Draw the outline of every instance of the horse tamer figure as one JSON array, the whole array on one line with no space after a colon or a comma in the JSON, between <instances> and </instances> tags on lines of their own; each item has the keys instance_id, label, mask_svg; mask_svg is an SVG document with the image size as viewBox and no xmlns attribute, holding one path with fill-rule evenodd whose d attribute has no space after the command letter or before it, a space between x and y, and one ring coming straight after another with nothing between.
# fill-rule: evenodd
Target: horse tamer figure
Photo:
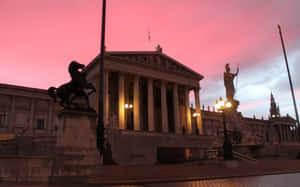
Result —
<instances>
[{"instance_id":1,"label":"horse tamer figure","mask_svg":"<svg viewBox=\"0 0 300 187\"><path fill-rule=\"evenodd\" d=\"M68 70L72 79L71 81L65 84L64 84L57 88L53 87L48 88L48 93L53 99L55 103L57 101L56 97L60 98L60 105L65 108L72 109L91 109L89 104L89 100L88 96L96 91L96 90L92 84L87 82L86 77L86 73L82 71L85 66L75 61L72 61L69 66ZM82 106L80 103L76 102L77 99L82 99L80 98L84 98L86 106ZM85 91L89 91L88 93Z\"/></svg>"}]
</instances>

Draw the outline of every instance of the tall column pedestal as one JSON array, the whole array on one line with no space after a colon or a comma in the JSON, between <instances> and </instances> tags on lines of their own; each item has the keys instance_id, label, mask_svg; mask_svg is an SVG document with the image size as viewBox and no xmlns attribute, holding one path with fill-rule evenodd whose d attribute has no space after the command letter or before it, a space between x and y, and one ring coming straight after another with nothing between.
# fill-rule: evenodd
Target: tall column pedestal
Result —
<instances>
[{"instance_id":1,"label":"tall column pedestal","mask_svg":"<svg viewBox=\"0 0 300 187\"><path fill-rule=\"evenodd\" d=\"M78 176L85 176L95 174L96 169L100 167L100 157L99 152L96 145L96 112L93 111L89 112L78 111L68 110L62 110L59 114L59 122L60 122L57 134L56 150L56 154L53 166L51 172L51 176L49 179L50 183L57 183L54 181L68 180L68 178Z\"/></svg>"}]
</instances>

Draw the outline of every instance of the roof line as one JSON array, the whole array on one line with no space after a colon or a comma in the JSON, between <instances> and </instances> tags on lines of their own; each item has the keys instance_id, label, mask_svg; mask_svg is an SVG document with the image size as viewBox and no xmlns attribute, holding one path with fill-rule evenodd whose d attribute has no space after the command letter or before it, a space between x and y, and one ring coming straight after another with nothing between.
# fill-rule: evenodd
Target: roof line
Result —
<instances>
[{"instance_id":1,"label":"roof line","mask_svg":"<svg viewBox=\"0 0 300 187\"><path fill-rule=\"evenodd\" d=\"M31 91L33 90L39 92L47 93L47 89L36 88L32 87L28 87L17 85L10 84L0 83L0 88L12 88L21 90L26 91Z\"/></svg>"},{"instance_id":2,"label":"roof line","mask_svg":"<svg viewBox=\"0 0 300 187\"><path fill-rule=\"evenodd\" d=\"M195 74L199 76L201 81L204 77L204 76L199 73L196 72L190 68L185 65L181 63L175 59L160 51L106 51L105 54L105 56L108 56L116 54L148 54L161 55L165 57L170 59L175 62L182 67L185 68ZM101 57L99 53L85 68L84 71L88 71L91 67L93 67L96 62L97 58Z\"/></svg>"}]
</instances>

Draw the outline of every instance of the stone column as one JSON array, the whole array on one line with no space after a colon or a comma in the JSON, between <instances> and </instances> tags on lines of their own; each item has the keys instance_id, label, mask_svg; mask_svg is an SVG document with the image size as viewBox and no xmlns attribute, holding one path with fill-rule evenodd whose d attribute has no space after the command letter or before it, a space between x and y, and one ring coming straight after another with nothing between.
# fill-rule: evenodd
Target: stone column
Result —
<instances>
[{"instance_id":1,"label":"stone column","mask_svg":"<svg viewBox=\"0 0 300 187\"><path fill-rule=\"evenodd\" d=\"M168 132L168 116L167 107L166 88L166 82L162 80L161 83L161 107L162 123L162 131L164 132Z\"/></svg>"},{"instance_id":2,"label":"stone column","mask_svg":"<svg viewBox=\"0 0 300 187\"><path fill-rule=\"evenodd\" d=\"M199 135L200 133L202 136L203 132L202 117L202 115L200 110L200 106L199 91L199 87L195 87L197 88L194 88L195 104L196 108L196 113L198 113L201 115L196 117L197 125L199 131Z\"/></svg>"},{"instance_id":3,"label":"stone column","mask_svg":"<svg viewBox=\"0 0 300 187\"><path fill-rule=\"evenodd\" d=\"M47 127L48 133L52 132L53 126L52 128L53 114L53 104L51 100L49 100L48 103L48 118Z\"/></svg>"},{"instance_id":4,"label":"stone column","mask_svg":"<svg viewBox=\"0 0 300 187\"><path fill-rule=\"evenodd\" d=\"M292 140L291 133L291 126L287 126L288 138L290 142Z\"/></svg>"},{"instance_id":5,"label":"stone column","mask_svg":"<svg viewBox=\"0 0 300 187\"><path fill-rule=\"evenodd\" d=\"M125 77L123 73L121 71L119 74L119 78L118 82L119 90L118 89L119 93L119 128L122 129L126 129L125 124L125 107L124 109L125 101Z\"/></svg>"},{"instance_id":6,"label":"stone column","mask_svg":"<svg viewBox=\"0 0 300 187\"><path fill-rule=\"evenodd\" d=\"M281 127L283 138L284 141L286 141L285 130L284 126L282 125Z\"/></svg>"},{"instance_id":7,"label":"stone column","mask_svg":"<svg viewBox=\"0 0 300 187\"><path fill-rule=\"evenodd\" d=\"M133 92L134 90L133 97L133 114L134 119L133 124L134 122L134 130L139 130L137 131L141 130L140 121L140 106L139 108L140 102L140 95L139 90L140 92L139 85L139 76L135 76L134 79L134 87Z\"/></svg>"},{"instance_id":8,"label":"stone column","mask_svg":"<svg viewBox=\"0 0 300 187\"><path fill-rule=\"evenodd\" d=\"M290 131L290 140L293 141L294 139L294 132L291 128L294 126L290 126L289 133Z\"/></svg>"},{"instance_id":9,"label":"stone column","mask_svg":"<svg viewBox=\"0 0 300 187\"><path fill-rule=\"evenodd\" d=\"M34 133L36 127L35 126L35 122L34 118L35 108L34 99L31 99L30 115L28 127L23 127L28 129L26 130L27 132L30 131L32 133Z\"/></svg>"},{"instance_id":10,"label":"stone column","mask_svg":"<svg viewBox=\"0 0 300 187\"><path fill-rule=\"evenodd\" d=\"M93 94L89 95L88 99L89 97L89 103L91 108L95 109L95 102L96 92ZM92 83L96 90L96 78L93 79L92 77L90 81Z\"/></svg>"},{"instance_id":11,"label":"stone column","mask_svg":"<svg viewBox=\"0 0 300 187\"><path fill-rule=\"evenodd\" d=\"M154 125L154 109L153 104L154 106L153 91L153 81L152 79L148 79L147 83L148 91L147 89L148 93L148 129L149 131L153 131L155 130Z\"/></svg>"},{"instance_id":12,"label":"stone column","mask_svg":"<svg viewBox=\"0 0 300 187\"><path fill-rule=\"evenodd\" d=\"M284 140L287 141L286 131L286 127L284 126L282 126L283 130Z\"/></svg>"},{"instance_id":13,"label":"stone column","mask_svg":"<svg viewBox=\"0 0 300 187\"><path fill-rule=\"evenodd\" d=\"M294 140L293 139L293 130L292 132L291 127L293 126L288 127L291 128L289 129L290 141Z\"/></svg>"},{"instance_id":14,"label":"stone column","mask_svg":"<svg viewBox=\"0 0 300 187\"><path fill-rule=\"evenodd\" d=\"M288 141L288 131L287 126L284 126L285 136L286 141Z\"/></svg>"},{"instance_id":15,"label":"stone column","mask_svg":"<svg viewBox=\"0 0 300 187\"><path fill-rule=\"evenodd\" d=\"M289 128L288 130L289 126L287 126L285 127L286 131L287 141L289 141Z\"/></svg>"},{"instance_id":16,"label":"stone column","mask_svg":"<svg viewBox=\"0 0 300 187\"><path fill-rule=\"evenodd\" d=\"M181 132L180 121L179 114L180 116L179 109L179 104L178 89L178 85L176 84L174 84L173 89L173 101L174 109L173 107L174 111L174 121L175 129L175 133L180 134Z\"/></svg>"},{"instance_id":17,"label":"stone column","mask_svg":"<svg viewBox=\"0 0 300 187\"><path fill-rule=\"evenodd\" d=\"M11 105L9 119L9 128L8 126L9 131L12 131L14 129L15 117L16 116L15 113L15 96L12 96Z\"/></svg>"},{"instance_id":18,"label":"stone column","mask_svg":"<svg viewBox=\"0 0 300 187\"><path fill-rule=\"evenodd\" d=\"M185 93L186 113L187 125L187 129L186 129L189 135L190 134L192 133L191 118L190 102L189 99L189 92L188 88L185 88Z\"/></svg>"},{"instance_id":19,"label":"stone column","mask_svg":"<svg viewBox=\"0 0 300 187\"><path fill-rule=\"evenodd\" d=\"M281 143L283 140L283 133L281 127L281 125L278 125L279 132L280 138Z\"/></svg>"},{"instance_id":20,"label":"stone column","mask_svg":"<svg viewBox=\"0 0 300 187\"><path fill-rule=\"evenodd\" d=\"M99 101L98 96L99 98L99 88L100 90L99 85L99 77L96 77L95 84L96 91L95 95L94 104L94 109L98 114L98 110L99 106L98 108Z\"/></svg>"},{"instance_id":21,"label":"stone column","mask_svg":"<svg viewBox=\"0 0 300 187\"><path fill-rule=\"evenodd\" d=\"M103 99L104 107L103 111L104 121L104 126L107 126L109 122L109 72L105 71L104 72L104 87L105 89L103 91L103 95L104 101Z\"/></svg>"},{"instance_id":22,"label":"stone column","mask_svg":"<svg viewBox=\"0 0 300 187\"><path fill-rule=\"evenodd\" d=\"M285 126L282 126L283 138L284 141L286 141L286 135Z\"/></svg>"}]
</instances>

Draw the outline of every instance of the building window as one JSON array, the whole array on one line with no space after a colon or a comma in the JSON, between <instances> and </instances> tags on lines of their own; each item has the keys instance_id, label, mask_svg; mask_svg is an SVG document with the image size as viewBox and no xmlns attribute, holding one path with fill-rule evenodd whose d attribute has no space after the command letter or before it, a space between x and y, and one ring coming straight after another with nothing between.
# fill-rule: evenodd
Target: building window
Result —
<instances>
[{"instance_id":1,"label":"building window","mask_svg":"<svg viewBox=\"0 0 300 187\"><path fill-rule=\"evenodd\" d=\"M7 114L5 113L0 113L0 128L6 128L7 126Z\"/></svg>"},{"instance_id":2,"label":"building window","mask_svg":"<svg viewBox=\"0 0 300 187\"><path fill-rule=\"evenodd\" d=\"M45 127L44 123L44 119L37 119L37 129L39 129L43 130Z\"/></svg>"}]
</instances>

